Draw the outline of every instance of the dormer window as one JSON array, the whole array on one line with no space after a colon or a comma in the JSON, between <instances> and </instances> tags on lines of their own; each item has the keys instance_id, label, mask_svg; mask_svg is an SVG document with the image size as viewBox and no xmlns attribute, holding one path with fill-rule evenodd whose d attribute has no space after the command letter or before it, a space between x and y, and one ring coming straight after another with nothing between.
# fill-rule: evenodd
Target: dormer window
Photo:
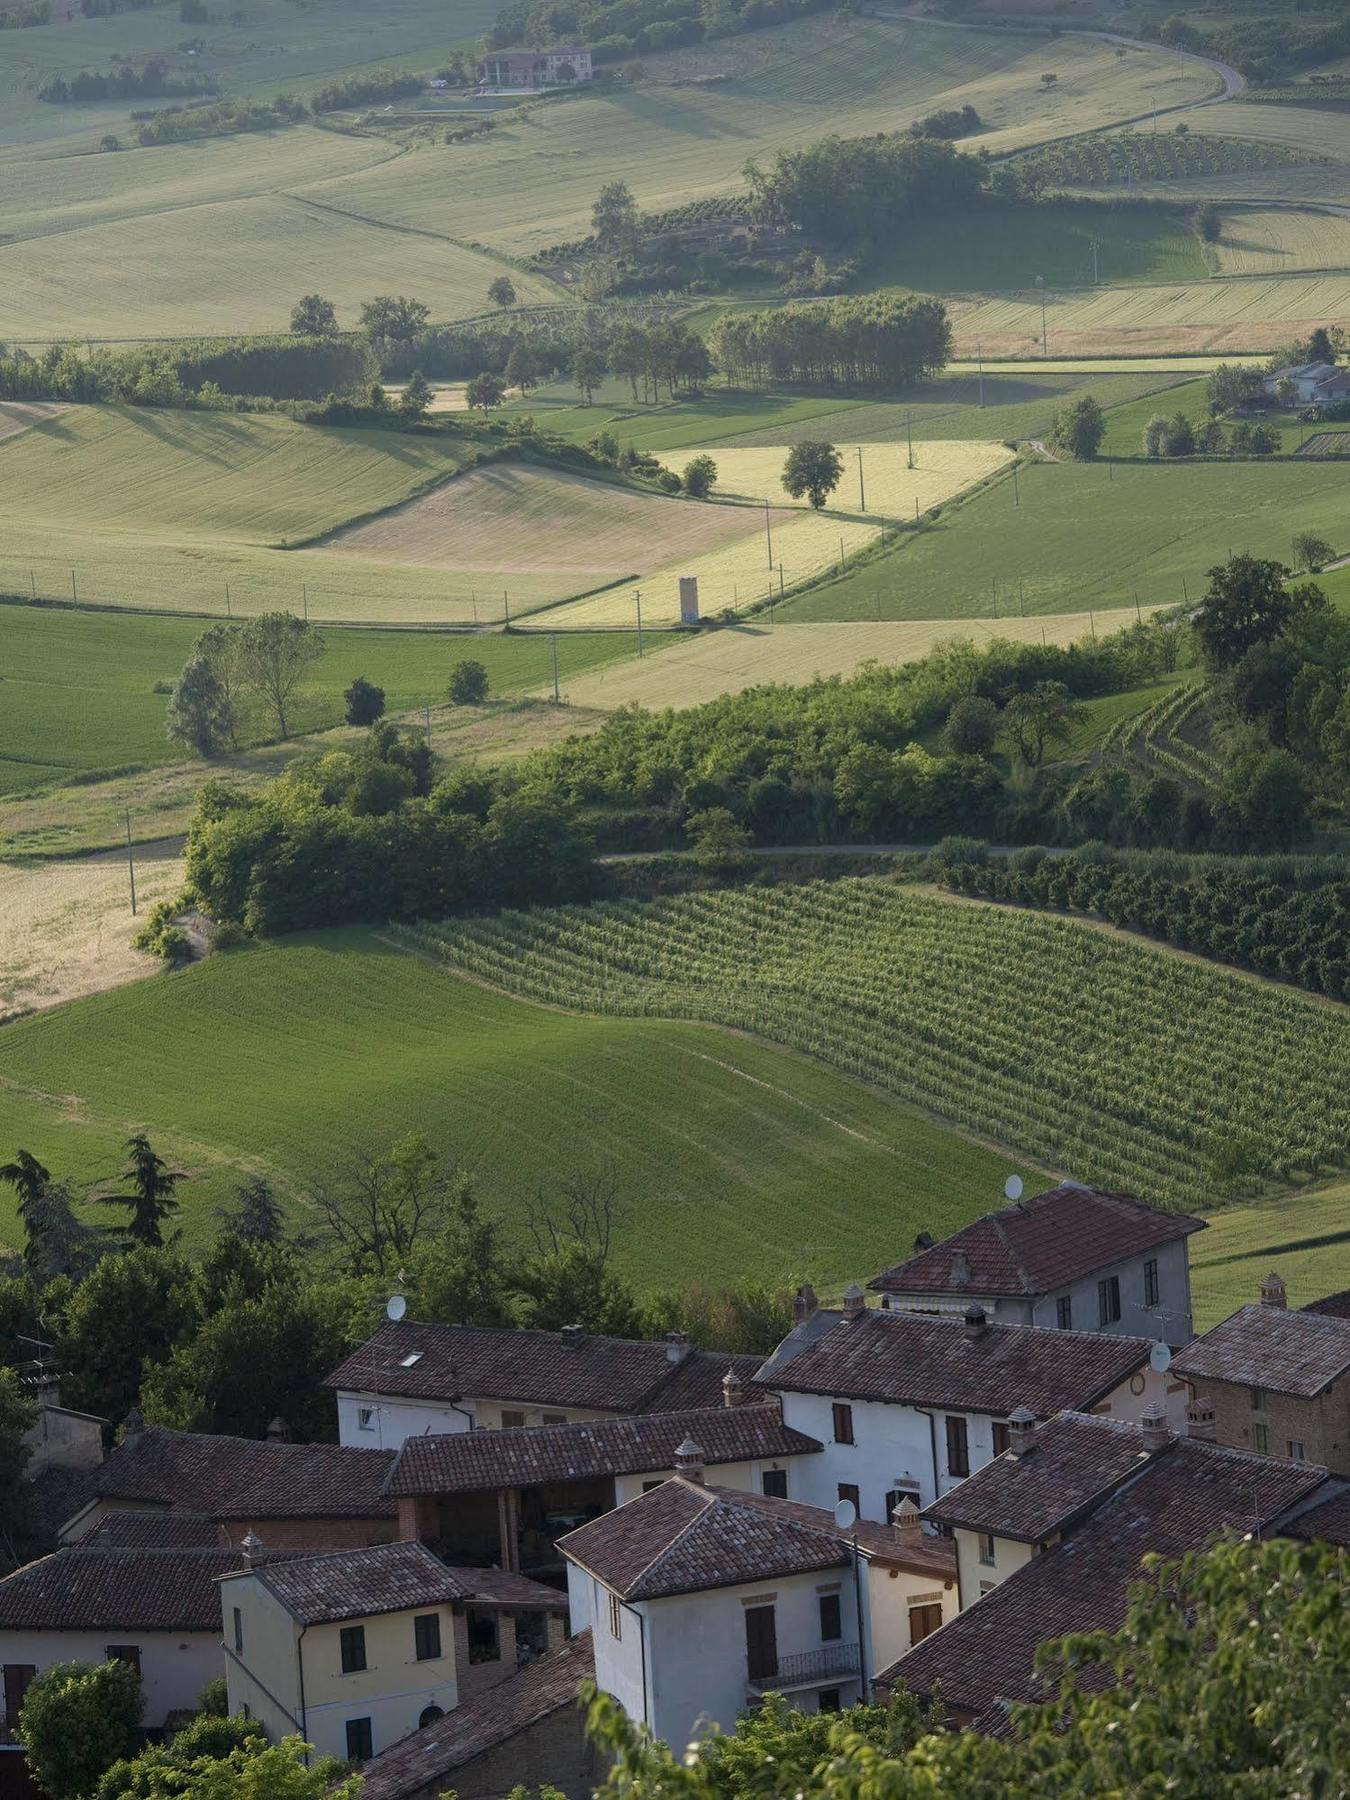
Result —
<instances>
[{"instance_id":1,"label":"dormer window","mask_svg":"<svg viewBox=\"0 0 1350 1800\"><path fill-rule=\"evenodd\" d=\"M422 1358L424 1352L419 1349L410 1353L406 1356L400 1359L400 1366L406 1369L414 1367Z\"/></svg>"}]
</instances>

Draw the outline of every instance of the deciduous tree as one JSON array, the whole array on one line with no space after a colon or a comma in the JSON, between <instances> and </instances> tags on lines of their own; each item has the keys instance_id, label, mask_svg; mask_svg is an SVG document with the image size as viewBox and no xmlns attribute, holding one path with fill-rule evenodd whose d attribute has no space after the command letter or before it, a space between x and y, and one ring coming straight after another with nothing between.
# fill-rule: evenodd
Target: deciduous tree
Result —
<instances>
[{"instance_id":1,"label":"deciduous tree","mask_svg":"<svg viewBox=\"0 0 1350 1800\"><path fill-rule=\"evenodd\" d=\"M504 274L496 277L490 284L487 291L488 298L492 304L500 308L514 306L517 297L515 288L510 278Z\"/></svg>"},{"instance_id":2,"label":"deciduous tree","mask_svg":"<svg viewBox=\"0 0 1350 1800\"><path fill-rule=\"evenodd\" d=\"M695 498L705 498L711 491L717 479L718 472L716 463L710 455L703 454L693 458L687 463L683 472L683 482L686 493Z\"/></svg>"},{"instance_id":3,"label":"deciduous tree","mask_svg":"<svg viewBox=\"0 0 1350 1800\"><path fill-rule=\"evenodd\" d=\"M357 676L344 692L345 716L348 724L361 727L369 726L383 715L385 708L385 691L371 683L362 676Z\"/></svg>"},{"instance_id":4,"label":"deciduous tree","mask_svg":"<svg viewBox=\"0 0 1350 1800\"><path fill-rule=\"evenodd\" d=\"M290 318L290 330L293 334L309 336L325 336L335 333L337 329L336 311L332 302L317 294L303 296L293 309Z\"/></svg>"},{"instance_id":5,"label":"deciduous tree","mask_svg":"<svg viewBox=\"0 0 1350 1800\"><path fill-rule=\"evenodd\" d=\"M1090 460L1095 458L1105 432L1105 419L1100 405L1092 395L1085 395L1056 415L1052 430L1052 440L1056 446L1079 460Z\"/></svg>"},{"instance_id":6,"label":"deciduous tree","mask_svg":"<svg viewBox=\"0 0 1350 1800\"><path fill-rule=\"evenodd\" d=\"M484 371L471 379L466 386L466 403L470 409L489 410L500 406L505 398L506 386L500 376L491 371Z\"/></svg>"},{"instance_id":7,"label":"deciduous tree","mask_svg":"<svg viewBox=\"0 0 1350 1800\"><path fill-rule=\"evenodd\" d=\"M140 1676L128 1662L108 1661L100 1665L75 1662L50 1664L32 1680L20 1711L17 1734L26 1751L29 1768L40 1786L55 1800L87 1800L107 1768L127 1755L142 1713Z\"/></svg>"},{"instance_id":8,"label":"deciduous tree","mask_svg":"<svg viewBox=\"0 0 1350 1800\"><path fill-rule=\"evenodd\" d=\"M312 625L288 612L268 612L252 618L239 628L238 659L241 677L271 710L282 740L288 737L288 713L295 689L310 666L322 656L325 647L321 635Z\"/></svg>"},{"instance_id":9,"label":"deciduous tree","mask_svg":"<svg viewBox=\"0 0 1350 1800\"><path fill-rule=\"evenodd\" d=\"M189 747L204 759L215 755L234 735L234 718L228 695L212 663L206 656L193 653L185 664L174 686L165 717L165 729L170 738Z\"/></svg>"},{"instance_id":10,"label":"deciduous tree","mask_svg":"<svg viewBox=\"0 0 1350 1800\"><path fill-rule=\"evenodd\" d=\"M1195 632L1209 667L1218 670L1233 666L1254 643L1267 641L1279 635L1297 614L1325 609L1326 597L1315 584L1307 583L1291 589L1287 584L1290 570L1279 562L1242 553L1208 570L1209 584L1194 621Z\"/></svg>"},{"instance_id":11,"label":"deciduous tree","mask_svg":"<svg viewBox=\"0 0 1350 1800\"><path fill-rule=\"evenodd\" d=\"M785 491L793 498L807 497L812 508L820 510L841 479L843 471L843 460L835 445L824 441L806 440L792 447L785 462L782 481Z\"/></svg>"},{"instance_id":12,"label":"deciduous tree","mask_svg":"<svg viewBox=\"0 0 1350 1800\"><path fill-rule=\"evenodd\" d=\"M451 702L458 705L477 705L486 702L489 690L489 679L486 667L478 660L465 658L452 665L448 687L448 696Z\"/></svg>"},{"instance_id":13,"label":"deciduous tree","mask_svg":"<svg viewBox=\"0 0 1350 1800\"><path fill-rule=\"evenodd\" d=\"M420 369L414 369L409 377L399 398L399 411L403 418L414 421L419 420L425 415L433 397L431 386Z\"/></svg>"},{"instance_id":14,"label":"deciduous tree","mask_svg":"<svg viewBox=\"0 0 1350 1800\"><path fill-rule=\"evenodd\" d=\"M588 406L592 404L595 390L603 380L605 372L605 359L601 352L591 346L582 346L575 351L572 360L572 378L583 395L584 403Z\"/></svg>"},{"instance_id":15,"label":"deciduous tree","mask_svg":"<svg viewBox=\"0 0 1350 1800\"><path fill-rule=\"evenodd\" d=\"M1065 740L1087 716L1086 706L1073 699L1063 681L1038 681L1030 690L1013 696L1004 710L1003 719L1022 759L1030 767L1039 766L1049 742Z\"/></svg>"}]
</instances>

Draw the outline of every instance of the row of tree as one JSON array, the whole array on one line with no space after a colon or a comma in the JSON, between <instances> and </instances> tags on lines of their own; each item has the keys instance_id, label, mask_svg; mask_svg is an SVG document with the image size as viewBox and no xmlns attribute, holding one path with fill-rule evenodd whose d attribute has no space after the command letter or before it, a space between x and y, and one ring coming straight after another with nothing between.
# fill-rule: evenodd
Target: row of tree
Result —
<instances>
[{"instance_id":1,"label":"row of tree","mask_svg":"<svg viewBox=\"0 0 1350 1800\"><path fill-rule=\"evenodd\" d=\"M70 76L54 75L39 86L36 96L43 101L59 104L81 104L113 99L206 94L215 92L217 84L208 76L173 74L161 58L151 57L140 68L129 62L121 63L109 72L81 71Z\"/></svg>"},{"instance_id":2,"label":"row of tree","mask_svg":"<svg viewBox=\"0 0 1350 1800\"><path fill-rule=\"evenodd\" d=\"M908 219L968 209L979 201L988 174L984 160L956 150L948 140L905 132L858 138L826 137L797 149L780 151L765 169L752 162L746 168L755 216L764 223L804 233L809 239L866 256L902 235Z\"/></svg>"},{"instance_id":3,"label":"row of tree","mask_svg":"<svg viewBox=\"0 0 1350 1800\"><path fill-rule=\"evenodd\" d=\"M758 386L775 380L807 384L902 388L941 370L951 354L951 331L946 309L940 300L909 295L879 294L799 303L762 311L725 313L714 326L710 347L715 362L737 386Z\"/></svg>"}]
</instances>

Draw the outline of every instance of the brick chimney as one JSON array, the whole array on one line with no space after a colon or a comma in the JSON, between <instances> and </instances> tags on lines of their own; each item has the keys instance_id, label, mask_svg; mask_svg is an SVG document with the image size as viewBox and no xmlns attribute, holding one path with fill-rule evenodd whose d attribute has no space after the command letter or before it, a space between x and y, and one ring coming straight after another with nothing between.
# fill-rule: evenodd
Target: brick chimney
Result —
<instances>
[{"instance_id":1,"label":"brick chimney","mask_svg":"<svg viewBox=\"0 0 1350 1800\"><path fill-rule=\"evenodd\" d=\"M808 1282L803 1284L796 1290L792 1302L792 1315L794 1325L801 1325L818 1310L818 1300L812 1285Z\"/></svg>"},{"instance_id":2,"label":"brick chimney","mask_svg":"<svg viewBox=\"0 0 1350 1800\"><path fill-rule=\"evenodd\" d=\"M1018 1461L1034 1452L1036 1446L1036 1416L1026 1407L1018 1407L1009 1416L1009 1453Z\"/></svg>"},{"instance_id":3,"label":"brick chimney","mask_svg":"<svg viewBox=\"0 0 1350 1800\"><path fill-rule=\"evenodd\" d=\"M890 1515L896 1540L903 1546L912 1548L922 1542L923 1532L918 1509L912 1498L905 1496Z\"/></svg>"},{"instance_id":4,"label":"brick chimney","mask_svg":"<svg viewBox=\"0 0 1350 1800\"><path fill-rule=\"evenodd\" d=\"M964 1317L964 1335L968 1340L977 1341L987 1334L989 1328L987 1316L983 1307L978 1304L972 1304L966 1310Z\"/></svg>"},{"instance_id":5,"label":"brick chimney","mask_svg":"<svg viewBox=\"0 0 1350 1800\"><path fill-rule=\"evenodd\" d=\"M562 1343L572 1349L579 1348L585 1339L585 1334L580 1324L571 1324L561 1327L558 1335Z\"/></svg>"},{"instance_id":6,"label":"brick chimney","mask_svg":"<svg viewBox=\"0 0 1350 1800\"><path fill-rule=\"evenodd\" d=\"M691 1482L702 1485L704 1481L705 1465L703 1448L687 1437L677 1448L675 1455L675 1468L676 1474Z\"/></svg>"},{"instance_id":7,"label":"brick chimney","mask_svg":"<svg viewBox=\"0 0 1350 1800\"><path fill-rule=\"evenodd\" d=\"M256 1561L260 1560L264 1547L262 1540L250 1529L242 1540L240 1547L245 1568L252 1568Z\"/></svg>"},{"instance_id":8,"label":"brick chimney","mask_svg":"<svg viewBox=\"0 0 1350 1800\"><path fill-rule=\"evenodd\" d=\"M744 1403L746 1395L745 1385L740 1375L732 1368L728 1368L722 1380L722 1389L724 1404L728 1407L736 1407Z\"/></svg>"},{"instance_id":9,"label":"brick chimney","mask_svg":"<svg viewBox=\"0 0 1350 1800\"><path fill-rule=\"evenodd\" d=\"M1216 1423L1214 1407L1208 1402L1194 1397L1186 1406L1187 1435L1193 1440L1211 1443L1216 1442Z\"/></svg>"},{"instance_id":10,"label":"brick chimney","mask_svg":"<svg viewBox=\"0 0 1350 1800\"><path fill-rule=\"evenodd\" d=\"M292 1440L292 1431L287 1421L278 1414L270 1423L267 1430L267 1441L273 1443L282 1443L289 1444Z\"/></svg>"},{"instance_id":11,"label":"brick chimney","mask_svg":"<svg viewBox=\"0 0 1350 1800\"><path fill-rule=\"evenodd\" d=\"M915 1254L921 1253L932 1247L935 1241L931 1233L925 1230L918 1233L915 1238L913 1248Z\"/></svg>"},{"instance_id":12,"label":"brick chimney","mask_svg":"<svg viewBox=\"0 0 1350 1800\"><path fill-rule=\"evenodd\" d=\"M134 1449L140 1442L145 1432L145 1422L138 1407L133 1406L127 1415L122 1428L121 1443L125 1448Z\"/></svg>"},{"instance_id":13,"label":"brick chimney","mask_svg":"<svg viewBox=\"0 0 1350 1800\"><path fill-rule=\"evenodd\" d=\"M691 1353L693 1347L687 1332L673 1329L665 1334L667 1360L674 1365L684 1361Z\"/></svg>"},{"instance_id":14,"label":"brick chimney","mask_svg":"<svg viewBox=\"0 0 1350 1800\"><path fill-rule=\"evenodd\" d=\"M855 1283L846 1288L843 1297L843 1311L846 1319L855 1320L863 1316L867 1310L865 1296L861 1287Z\"/></svg>"},{"instance_id":15,"label":"brick chimney","mask_svg":"<svg viewBox=\"0 0 1350 1800\"><path fill-rule=\"evenodd\" d=\"M1173 1441L1172 1434L1166 1423L1166 1416L1163 1407L1155 1403L1144 1409L1140 1421L1143 1447L1150 1455L1164 1449Z\"/></svg>"},{"instance_id":16,"label":"brick chimney","mask_svg":"<svg viewBox=\"0 0 1350 1800\"><path fill-rule=\"evenodd\" d=\"M1287 1286L1278 1272L1272 1271L1263 1280L1260 1287L1260 1303L1264 1306L1280 1309L1287 1309Z\"/></svg>"}]
</instances>

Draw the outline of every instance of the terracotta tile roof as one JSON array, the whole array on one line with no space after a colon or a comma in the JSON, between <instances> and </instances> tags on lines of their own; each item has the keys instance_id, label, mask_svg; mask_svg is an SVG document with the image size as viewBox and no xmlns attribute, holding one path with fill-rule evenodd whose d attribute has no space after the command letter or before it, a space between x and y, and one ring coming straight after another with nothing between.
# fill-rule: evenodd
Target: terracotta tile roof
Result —
<instances>
[{"instance_id":1,"label":"terracotta tile roof","mask_svg":"<svg viewBox=\"0 0 1350 1800\"><path fill-rule=\"evenodd\" d=\"M0 1629L30 1631L55 1630L145 1630L221 1632L221 1611L217 1579L240 1564L237 1549L71 1547L64 1548L0 1580Z\"/></svg>"},{"instance_id":2,"label":"terracotta tile roof","mask_svg":"<svg viewBox=\"0 0 1350 1800\"><path fill-rule=\"evenodd\" d=\"M398 1542L361 1549L292 1558L249 1570L298 1619L306 1626L423 1607L434 1607L481 1598L493 1604L555 1610L562 1596L521 1576L505 1577L501 1571L450 1568L419 1542ZM239 1573L237 1552L233 1572Z\"/></svg>"},{"instance_id":3,"label":"terracotta tile roof","mask_svg":"<svg viewBox=\"0 0 1350 1800\"><path fill-rule=\"evenodd\" d=\"M359 1517L385 1518L396 1515L396 1502L384 1496L382 1486L395 1458L392 1451L365 1450L326 1444L297 1445L176 1431L148 1425L117 1447L88 1478L88 1498L146 1503L201 1513L217 1520L261 1520L269 1518Z\"/></svg>"},{"instance_id":4,"label":"terracotta tile roof","mask_svg":"<svg viewBox=\"0 0 1350 1800\"><path fill-rule=\"evenodd\" d=\"M1307 1305L1302 1311L1318 1316L1325 1316L1350 1319L1350 1288L1326 1296Z\"/></svg>"},{"instance_id":5,"label":"terracotta tile roof","mask_svg":"<svg viewBox=\"0 0 1350 1800\"><path fill-rule=\"evenodd\" d=\"M775 1458L820 1452L821 1442L783 1424L778 1404L771 1403L646 1415L547 1427L455 1433L409 1438L400 1449L386 1489L394 1496L455 1493L672 1469L677 1446L692 1437L711 1464Z\"/></svg>"},{"instance_id":6,"label":"terracotta tile roof","mask_svg":"<svg viewBox=\"0 0 1350 1800\"><path fill-rule=\"evenodd\" d=\"M1350 1320L1256 1303L1244 1306L1204 1336L1192 1342L1173 1359L1172 1369L1186 1380L1211 1380L1263 1388L1300 1397L1315 1397L1350 1370Z\"/></svg>"},{"instance_id":7,"label":"terracotta tile roof","mask_svg":"<svg viewBox=\"0 0 1350 1800\"><path fill-rule=\"evenodd\" d=\"M748 1381L761 1359L682 1348L663 1341L627 1340L576 1333L481 1328L404 1320L386 1323L328 1377L327 1386L342 1390L430 1400L487 1398L628 1414L710 1407L722 1403L721 1381L729 1365Z\"/></svg>"},{"instance_id":8,"label":"terracotta tile roof","mask_svg":"<svg viewBox=\"0 0 1350 1800\"><path fill-rule=\"evenodd\" d=\"M1143 1473L1068 1532L1060 1545L1040 1554L882 1673L877 1682L884 1688L902 1683L923 1696L940 1683L944 1705L964 1715L985 1715L1003 1699L1020 1701L1038 1698L1033 1666L1037 1645L1072 1632L1120 1627L1131 1586L1139 1579L1141 1558L1152 1550L1170 1558L1205 1544L1224 1527L1245 1529L1272 1521L1327 1480L1326 1471L1317 1466L1274 1460L1182 1438L1155 1456Z\"/></svg>"},{"instance_id":9,"label":"terracotta tile roof","mask_svg":"<svg viewBox=\"0 0 1350 1800\"><path fill-rule=\"evenodd\" d=\"M1337 1493L1293 1517L1280 1527L1283 1535L1309 1540L1318 1539L1350 1549L1350 1484L1346 1484Z\"/></svg>"},{"instance_id":10,"label":"terracotta tile roof","mask_svg":"<svg viewBox=\"0 0 1350 1800\"><path fill-rule=\"evenodd\" d=\"M951 1317L870 1309L853 1319L845 1318L765 1379L774 1389L937 1407L1003 1416L1022 1406L1043 1418L1063 1409L1089 1407L1147 1361L1152 1345L1147 1339L1112 1334L1048 1330L989 1322L978 1336L968 1336L963 1321Z\"/></svg>"},{"instance_id":11,"label":"terracotta tile roof","mask_svg":"<svg viewBox=\"0 0 1350 1800\"><path fill-rule=\"evenodd\" d=\"M204 1514L170 1510L122 1510L108 1513L83 1543L91 1547L142 1548L228 1548L229 1540L220 1525Z\"/></svg>"},{"instance_id":12,"label":"terracotta tile roof","mask_svg":"<svg viewBox=\"0 0 1350 1800\"><path fill-rule=\"evenodd\" d=\"M1111 1193L1067 1183L994 1212L880 1274L869 1285L875 1290L899 1294L937 1293L976 1297L1009 1297L1046 1294L1151 1249L1205 1228L1205 1221L1185 1214L1161 1212L1126 1194Z\"/></svg>"},{"instance_id":13,"label":"terracotta tile roof","mask_svg":"<svg viewBox=\"0 0 1350 1800\"><path fill-rule=\"evenodd\" d=\"M566 1593L519 1574L495 1568L480 1568L452 1566L449 1572L463 1583L471 1600L481 1605L537 1611L567 1612L568 1604Z\"/></svg>"},{"instance_id":14,"label":"terracotta tile roof","mask_svg":"<svg viewBox=\"0 0 1350 1800\"><path fill-rule=\"evenodd\" d=\"M965 1527L1031 1543L1041 1542L1096 1506L1148 1463L1138 1426L1117 1420L1064 1411L1037 1429L1031 1450L1017 1457L1006 1451L924 1509L922 1517L940 1524Z\"/></svg>"},{"instance_id":15,"label":"terracotta tile roof","mask_svg":"<svg viewBox=\"0 0 1350 1800\"><path fill-rule=\"evenodd\" d=\"M595 1675L590 1631L576 1635L557 1652L538 1661L484 1693L470 1699L438 1721L406 1737L362 1766L361 1800L405 1800L439 1788L458 1769L562 1709L575 1707L578 1686Z\"/></svg>"},{"instance_id":16,"label":"terracotta tile roof","mask_svg":"<svg viewBox=\"0 0 1350 1800\"><path fill-rule=\"evenodd\" d=\"M954 1579L956 1572L955 1548L944 1538L926 1535L916 1543L903 1540L892 1527L873 1521L859 1520L847 1532L836 1526L832 1510L765 1495L751 1491L715 1489L741 1506L761 1510L772 1517L818 1531L850 1546L856 1536L860 1552L869 1559L945 1579Z\"/></svg>"}]
</instances>

